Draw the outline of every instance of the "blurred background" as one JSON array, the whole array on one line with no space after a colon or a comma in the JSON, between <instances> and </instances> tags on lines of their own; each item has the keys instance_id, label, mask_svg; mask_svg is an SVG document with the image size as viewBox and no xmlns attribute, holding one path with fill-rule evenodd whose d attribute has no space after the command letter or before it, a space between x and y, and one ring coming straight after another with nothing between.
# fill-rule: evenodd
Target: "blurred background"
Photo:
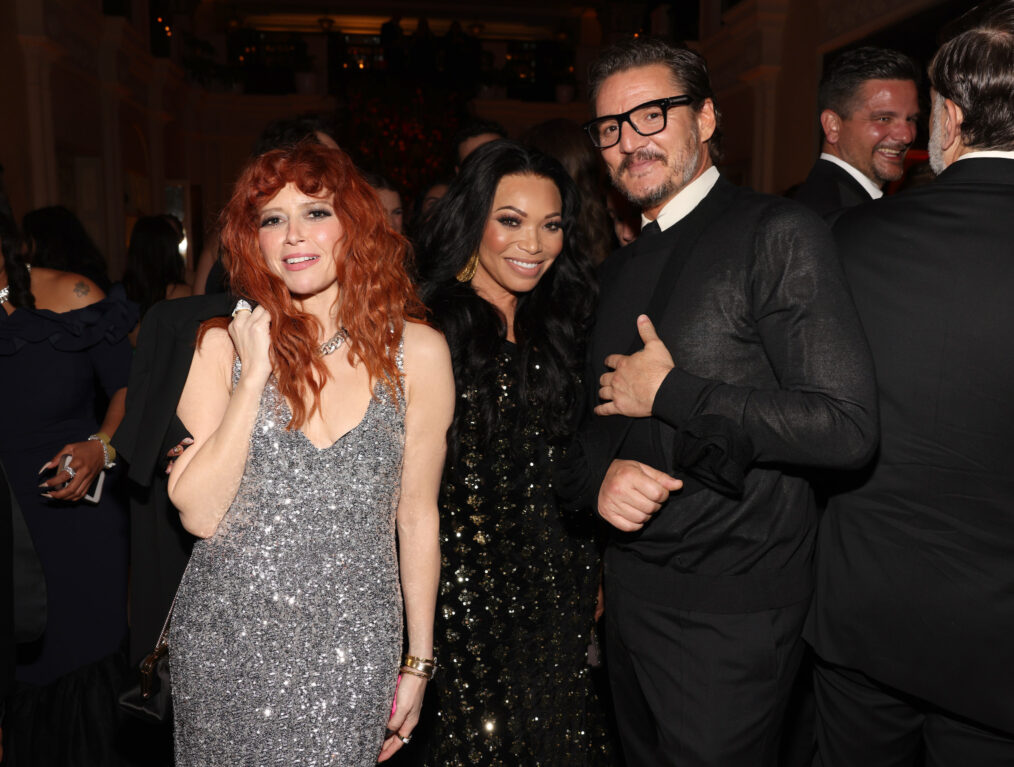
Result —
<instances>
[{"instance_id":1,"label":"blurred background","mask_svg":"<svg viewBox=\"0 0 1014 767\"><path fill-rule=\"evenodd\" d=\"M15 214L50 205L63 205L75 212L106 257L113 280L122 276L129 232L139 216L163 213L175 214L186 225L188 271L259 132L273 119L311 113L327 116L341 145L362 165L382 170L409 200L454 169L452 136L470 118L499 121L514 138L533 124L562 116L582 123L590 115L585 93L586 67L602 45L629 34L650 34L685 43L707 57L725 125L723 170L733 181L778 194L804 179L817 153L816 87L825 62L847 48L870 43L900 49L925 67L945 25L973 4L970 0L679 0L672 2L529 0L426 0L3 0L0 4L0 160L3 184ZM915 146L925 148L925 128Z\"/></svg>"}]
</instances>

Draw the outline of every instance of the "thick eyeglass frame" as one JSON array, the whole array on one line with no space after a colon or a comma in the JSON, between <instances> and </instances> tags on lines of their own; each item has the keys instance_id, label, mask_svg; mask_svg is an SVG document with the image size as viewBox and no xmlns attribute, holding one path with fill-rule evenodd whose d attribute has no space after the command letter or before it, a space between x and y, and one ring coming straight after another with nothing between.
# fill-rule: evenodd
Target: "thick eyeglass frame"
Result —
<instances>
[{"instance_id":1,"label":"thick eyeglass frame","mask_svg":"<svg viewBox=\"0 0 1014 767\"><path fill-rule=\"evenodd\" d=\"M664 130L667 126L668 110L674 107L692 104L695 100L689 95L677 96L651 100L638 105L624 113L603 116L589 121L582 126L589 136L594 146L600 149L605 149L616 145L620 141L622 132L622 123L627 122L635 132L642 136L654 135ZM633 113L651 106L657 106L662 112L662 126L655 130L645 131L640 130L630 118ZM618 128L615 141L611 143L600 144L596 137L595 129L598 125L608 121L616 121Z\"/></svg>"}]
</instances>

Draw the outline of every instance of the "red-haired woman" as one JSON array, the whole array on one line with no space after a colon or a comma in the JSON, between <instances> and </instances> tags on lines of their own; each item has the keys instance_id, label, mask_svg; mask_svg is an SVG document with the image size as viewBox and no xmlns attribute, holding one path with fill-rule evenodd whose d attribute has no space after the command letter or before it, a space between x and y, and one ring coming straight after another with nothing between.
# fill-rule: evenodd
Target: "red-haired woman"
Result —
<instances>
[{"instance_id":1,"label":"red-haired woman","mask_svg":"<svg viewBox=\"0 0 1014 767\"><path fill-rule=\"evenodd\" d=\"M388 228L378 200L341 150L306 144L261 155L246 168L225 211L222 240L233 291L249 300L239 302L231 322L223 318L204 324L177 412L195 440L173 466L168 489L185 528L200 537L179 589L170 635L177 764L314 764L373 765L401 748L417 722L426 680L432 672L432 627L439 566L437 497L454 395L448 349L441 335L418 320L422 310L404 268L406 242ZM402 656L403 601L409 643Z\"/></svg>"}]
</instances>

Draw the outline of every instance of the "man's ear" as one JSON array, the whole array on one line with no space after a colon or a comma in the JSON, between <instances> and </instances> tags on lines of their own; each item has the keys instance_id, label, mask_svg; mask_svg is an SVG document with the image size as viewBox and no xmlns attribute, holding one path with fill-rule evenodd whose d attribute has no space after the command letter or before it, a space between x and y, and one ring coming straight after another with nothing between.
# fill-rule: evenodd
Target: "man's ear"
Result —
<instances>
[{"instance_id":1,"label":"man's ear","mask_svg":"<svg viewBox=\"0 0 1014 767\"><path fill-rule=\"evenodd\" d=\"M951 100L944 98L943 105L945 110L942 141L942 149L945 150L951 149L955 142L960 142L961 138L961 128L964 116L961 107Z\"/></svg>"},{"instance_id":2,"label":"man's ear","mask_svg":"<svg viewBox=\"0 0 1014 767\"><path fill-rule=\"evenodd\" d=\"M834 145L838 142L841 128L841 118L835 111L828 109L824 109L820 115L820 123L823 129L824 137L828 144Z\"/></svg>"},{"instance_id":3,"label":"man's ear","mask_svg":"<svg viewBox=\"0 0 1014 767\"><path fill-rule=\"evenodd\" d=\"M705 100L696 114L699 142L704 143L710 140L714 134L717 122L713 101L710 98Z\"/></svg>"}]
</instances>

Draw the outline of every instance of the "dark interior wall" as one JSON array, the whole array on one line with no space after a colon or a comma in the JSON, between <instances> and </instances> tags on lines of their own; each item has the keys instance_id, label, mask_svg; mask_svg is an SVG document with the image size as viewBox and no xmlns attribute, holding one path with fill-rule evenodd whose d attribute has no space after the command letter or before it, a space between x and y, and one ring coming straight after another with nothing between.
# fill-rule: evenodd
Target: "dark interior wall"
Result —
<instances>
[{"instance_id":1,"label":"dark interior wall","mask_svg":"<svg viewBox=\"0 0 1014 767\"><path fill-rule=\"evenodd\" d=\"M819 142L816 114L816 93L820 74L818 70L819 56L813 49L812 41L816 39L818 28L817 7L811 0L792 0L783 34L782 68L779 74L777 104L779 126L772 149L775 159L774 192L781 193L806 177L818 152Z\"/></svg>"},{"instance_id":2,"label":"dark interior wall","mask_svg":"<svg viewBox=\"0 0 1014 767\"><path fill-rule=\"evenodd\" d=\"M0 162L4 167L3 182L14 213L18 217L32 208L31 169L28 150L28 125L23 112L28 100L25 67L17 34L16 11L15 2L0 2L0 70L3 74L4 92L3 104L0 108Z\"/></svg>"}]
</instances>

